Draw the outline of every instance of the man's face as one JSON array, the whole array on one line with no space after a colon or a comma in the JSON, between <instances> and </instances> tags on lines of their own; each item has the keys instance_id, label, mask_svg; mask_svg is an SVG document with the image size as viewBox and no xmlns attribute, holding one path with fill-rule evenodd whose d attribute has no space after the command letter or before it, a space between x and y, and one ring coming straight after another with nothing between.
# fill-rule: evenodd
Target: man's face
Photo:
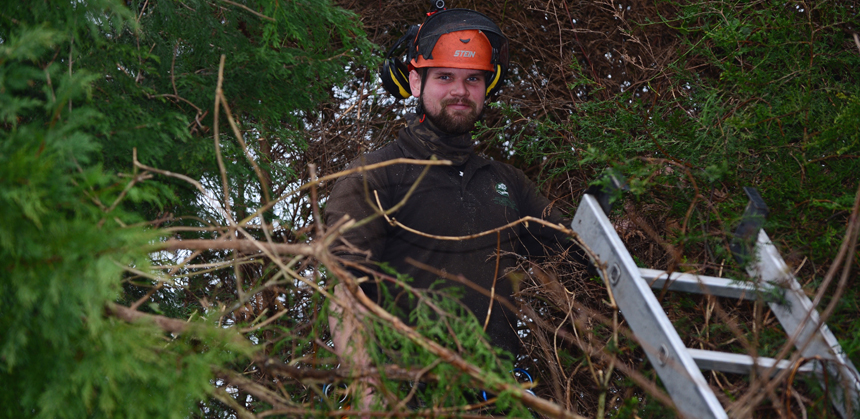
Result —
<instances>
[{"instance_id":1,"label":"man's face","mask_svg":"<svg viewBox=\"0 0 860 419\"><path fill-rule=\"evenodd\" d=\"M484 70L479 70L452 68L428 68L423 90L420 75L417 71L410 72L410 86L413 95L419 98L429 119L440 129L451 134L463 134L470 131L480 116L483 109L486 87Z\"/></svg>"}]
</instances>

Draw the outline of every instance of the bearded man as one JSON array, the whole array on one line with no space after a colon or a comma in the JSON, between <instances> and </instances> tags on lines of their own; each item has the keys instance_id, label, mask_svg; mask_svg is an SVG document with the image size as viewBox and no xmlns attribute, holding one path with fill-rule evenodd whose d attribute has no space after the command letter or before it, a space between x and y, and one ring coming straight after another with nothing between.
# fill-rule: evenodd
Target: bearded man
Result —
<instances>
[{"instance_id":1,"label":"bearded man","mask_svg":"<svg viewBox=\"0 0 860 419\"><path fill-rule=\"evenodd\" d=\"M416 112L405 117L406 125L393 141L357 160L353 166L374 164L400 158L427 160L433 158L451 161L451 166L430 166L420 183L424 165L396 164L340 178L334 186L325 210L327 224L333 224L346 215L358 221L396 206L415 188L403 205L389 216L398 223L392 223L380 216L357 228L346 231L333 253L352 265L355 277L368 276L383 264L413 278L410 286L419 290L429 288L440 279L437 271L463 277L498 296L510 299L514 291L513 283L506 275L517 266L519 257L543 255L544 244L560 249L569 238L537 223L516 223L495 233L462 240L443 240L438 236L463 237L500 228L528 216L545 219L555 224L562 223L562 216L519 169L475 154L471 131L481 117L487 95L501 87L508 65L507 40L498 27L484 15L465 8L437 12L403 38L408 42L408 67L389 58L383 70L383 80L388 91L404 99L409 93L418 99ZM506 309L483 293L466 287L461 300L478 318L493 345L515 355L519 349L516 315ZM344 362L360 367L369 364L361 337L354 333L355 320L351 315L362 310L357 306L330 319L335 349ZM380 299L380 287L388 287L390 295L398 296L403 290L392 283L372 278L361 284L361 290L371 299ZM396 304L405 314L414 309L414 300L399 297ZM414 261L436 268L434 272L418 268ZM336 288L336 296L347 297L343 289Z\"/></svg>"}]
</instances>

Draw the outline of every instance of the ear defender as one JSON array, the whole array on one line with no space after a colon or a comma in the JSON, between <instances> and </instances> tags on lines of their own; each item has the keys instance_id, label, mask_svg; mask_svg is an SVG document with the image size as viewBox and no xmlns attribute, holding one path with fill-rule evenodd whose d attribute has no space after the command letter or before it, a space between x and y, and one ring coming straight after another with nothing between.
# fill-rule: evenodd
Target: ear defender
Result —
<instances>
[{"instance_id":1,"label":"ear defender","mask_svg":"<svg viewBox=\"0 0 860 419\"><path fill-rule=\"evenodd\" d=\"M490 75L487 81L486 97L489 97L500 89L502 85L501 81L503 80L505 75L503 74L504 70L501 65L495 64L495 70Z\"/></svg>"},{"instance_id":2,"label":"ear defender","mask_svg":"<svg viewBox=\"0 0 860 419\"><path fill-rule=\"evenodd\" d=\"M408 77L408 69L406 65L394 58L387 58L384 62L382 70L380 74L384 89L398 99L405 99L411 97L411 92Z\"/></svg>"},{"instance_id":3,"label":"ear defender","mask_svg":"<svg viewBox=\"0 0 860 419\"><path fill-rule=\"evenodd\" d=\"M398 99L406 99L412 96L409 84L409 70L406 64L398 59L401 54L411 46L413 41L418 33L419 29L419 25L413 25L409 29L395 44L389 51L384 61L380 74L383 86L386 91Z\"/></svg>"}]
</instances>

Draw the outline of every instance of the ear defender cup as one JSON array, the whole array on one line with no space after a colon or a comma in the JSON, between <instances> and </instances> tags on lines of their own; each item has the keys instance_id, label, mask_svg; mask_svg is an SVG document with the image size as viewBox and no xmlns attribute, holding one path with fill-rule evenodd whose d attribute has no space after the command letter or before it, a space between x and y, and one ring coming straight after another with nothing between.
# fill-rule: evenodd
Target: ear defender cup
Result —
<instances>
[{"instance_id":1,"label":"ear defender cup","mask_svg":"<svg viewBox=\"0 0 860 419\"><path fill-rule=\"evenodd\" d=\"M505 78L505 69L500 65L496 63L496 69L490 75L487 81L486 97L489 97L500 89Z\"/></svg>"},{"instance_id":2,"label":"ear defender cup","mask_svg":"<svg viewBox=\"0 0 860 419\"><path fill-rule=\"evenodd\" d=\"M385 90L398 99L408 99L411 95L411 91L409 86L408 69L406 65L394 58L389 58L384 61L380 76Z\"/></svg>"},{"instance_id":3,"label":"ear defender cup","mask_svg":"<svg viewBox=\"0 0 860 419\"><path fill-rule=\"evenodd\" d=\"M411 97L411 91L409 85L409 70L406 64L399 60L398 56L409 49L419 30L419 25L413 25L409 29L395 44L389 51L384 61L383 66L380 72L380 76L384 89L397 99L406 99Z\"/></svg>"}]
</instances>

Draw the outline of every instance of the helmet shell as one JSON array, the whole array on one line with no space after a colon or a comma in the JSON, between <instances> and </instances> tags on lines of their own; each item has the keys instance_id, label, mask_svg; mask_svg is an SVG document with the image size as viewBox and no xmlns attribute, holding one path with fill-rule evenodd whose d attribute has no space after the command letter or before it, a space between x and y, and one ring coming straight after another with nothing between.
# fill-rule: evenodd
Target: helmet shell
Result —
<instances>
[{"instance_id":1,"label":"helmet shell","mask_svg":"<svg viewBox=\"0 0 860 419\"><path fill-rule=\"evenodd\" d=\"M410 61L410 65L415 68L438 67L470 69L492 71L496 70L492 62L493 54L493 49L488 38L481 30L473 29L446 33L440 35L428 57L418 55Z\"/></svg>"},{"instance_id":2,"label":"helmet shell","mask_svg":"<svg viewBox=\"0 0 860 419\"><path fill-rule=\"evenodd\" d=\"M503 86L509 65L508 50L508 41L497 25L484 14L468 9L449 9L435 12L428 17L423 24L410 27L407 33L402 36L389 51L385 59L380 75L385 90L401 100L411 97L408 74L413 68L441 67L477 69L487 71L486 84L486 96L492 95ZM401 61L398 57L403 51L402 46L406 51L406 61Z\"/></svg>"},{"instance_id":3,"label":"helmet shell","mask_svg":"<svg viewBox=\"0 0 860 419\"><path fill-rule=\"evenodd\" d=\"M449 9L434 13L422 24L408 51L407 60L413 68L434 67L468 68L502 72L502 76L506 73L508 65L508 41L497 25L485 15L479 12L467 9ZM477 42L477 46L472 46L472 42Z\"/></svg>"}]
</instances>

